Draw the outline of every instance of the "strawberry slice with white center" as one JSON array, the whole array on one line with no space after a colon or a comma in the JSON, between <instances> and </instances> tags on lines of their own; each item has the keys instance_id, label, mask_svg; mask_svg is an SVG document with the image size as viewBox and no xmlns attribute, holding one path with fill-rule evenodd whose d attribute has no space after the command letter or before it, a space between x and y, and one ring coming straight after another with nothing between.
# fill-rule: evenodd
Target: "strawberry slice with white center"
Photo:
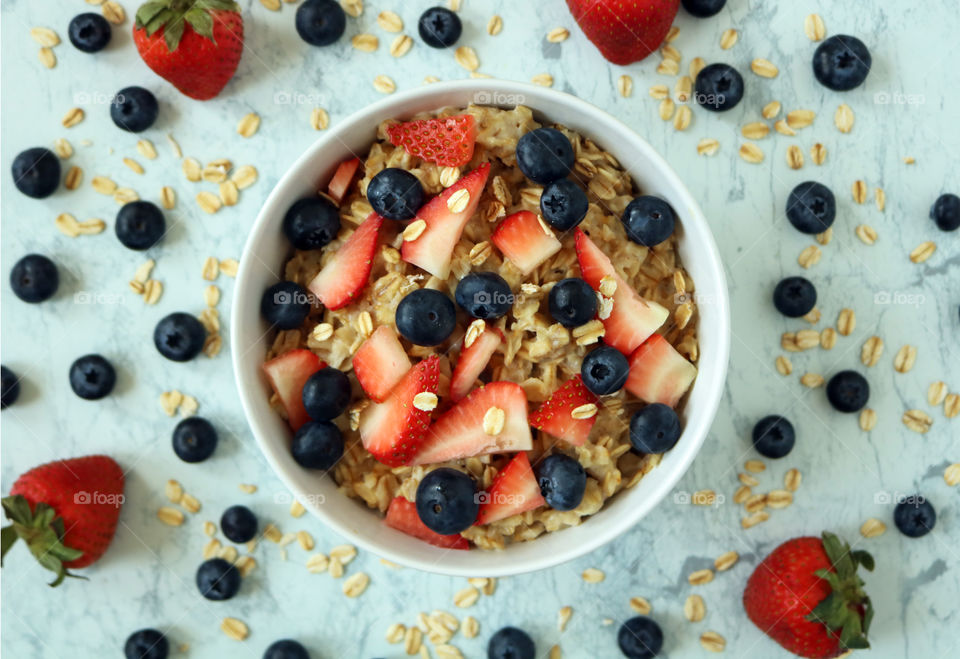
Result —
<instances>
[{"instance_id":1,"label":"strawberry slice with white center","mask_svg":"<svg viewBox=\"0 0 960 659\"><path fill-rule=\"evenodd\" d=\"M388 526L409 535L439 547L460 550L469 550L469 542L462 536L458 534L450 535L441 535L431 530L421 521L417 512L415 503L409 501L401 495L393 499L388 507L384 522Z\"/></svg>"},{"instance_id":2,"label":"strawberry slice with white center","mask_svg":"<svg viewBox=\"0 0 960 659\"><path fill-rule=\"evenodd\" d=\"M364 392L375 402L383 402L394 387L411 368L411 363L392 327L388 325L381 325L364 342L353 357L352 363L355 374Z\"/></svg>"},{"instance_id":3,"label":"strawberry slice with white center","mask_svg":"<svg viewBox=\"0 0 960 659\"><path fill-rule=\"evenodd\" d=\"M335 252L333 257L308 285L309 290L319 298L326 308L333 310L340 309L356 299L368 282L377 243L378 233L384 218L372 212L368 217Z\"/></svg>"},{"instance_id":4,"label":"strawberry slice with white center","mask_svg":"<svg viewBox=\"0 0 960 659\"><path fill-rule=\"evenodd\" d=\"M481 195L490 171L490 163L485 163L433 198L419 209L413 223L422 220L427 226L414 240L404 240L401 251L403 261L416 265L441 279L448 278L454 249L459 241L466 224L476 211Z\"/></svg>"},{"instance_id":5,"label":"strawberry slice with white center","mask_svg":"<svg viewBox=\"0 0 960 659\"><path fill-rule=\"evenodd\" d=\"M612 298L612 310L607 318L601 318L605 328L604 342L616 348L624 354L629 355L663 325L670 312L658 303L646 300L639 296L617 272L610 260L579 227L576 231L576 250L582 277L594 290L599 291L601 282L604 277L610 277L617 283Z\"/></svg>"},{"instance_id":6,"label":"strawberry slice with white center","mask_svg":"<svg viewBox=\"0 0 960 659\"><path fill-rule=\"evenodd\" d=\"M479 509L477 523L479 525L487 524L534 509L546 504L526 453L521 452L514 456L511 460L496 476L491 486L484 495Z\"/></svg>"},{"instance_id":7,"label":"strawberry slice with white center","mask_svg":"<svg viewBox=\"0 0 960 659\"><path fill-rule=\"evenodd\" d=\"M484 370L503 340L503 334L498 328L487 325L481 321L473 321L483 325L483 330L467 347L466 339L457 360L453 373L450 385L450 399L454 402L458 402L468 394L479 376ZM472 336L468 329L467 336Z\"/></svg>"},{"instance_id":8,"label":"strawberry slice with white center","mask_svg":"<svg viewBox=\"0 0 960 659\"><path fill-rule=\"evenodd\" d=\"M563 440L575 446L580 446L585 443L596 420L596 414L586 418L574 418L573 411L586 405L598 405L598 398L585 387L579 374L566 382L558 389L536 410L530 415L530 425L555 437Z\"/></svg>"},{"instance_id":9,"label":"strawberry slice with white center","mask_svg":"<svg viewBox=\"0 0 960 659\"><path fill-rule=\"evenodd\" d=\"M475 118L471 115L457 115L447 117L418 120L390 125L386 131L392 144L402 147L407 153L443 167L457 167L467 164L473 156L476 138Z\"/></svg>"},{"instance_id":10,"label":"strawberry slice with white center","mask_svg":"<svg viewBox=\"0 0 960 659\"><path fill-rule=\"evenodd\" d=\"M310 420L302 400L302 392L304 384L315 373L327 366L316 354L307 349L296 349L279 356L262 365L265 374L287 413L288 421L294 432Z\"/></svg>"},{"instance_id":11,"label":"strawberry slice with white center","mask_svg":"<svg viewBox=\"0 0 960 659\"><path fill-rule=\"evenodd\" d=\"M492 235L491 240L497 247L524 275L528 275L537 267L561 249L561 244L552 231L539 216L529 211L520 211L505 218Z\"/></svg>"},{"instance_id":12,"label":"strawberry slice with white center","mask_svg":"<svg viewBox=\"0 0 960 659\"><path fill-rule=\"evenodd\" d=\"M384 402L371 405L363 411L360 421L359 430L364 447L380 462L391 467L401 466L409 463L425 439L430 420L430 411L418 408L415 404L415 397L422 393L436 394L438 388L439 368L439 357L431 355L410 369Z\"/></svg>"},{"instance_id":13,"label":"strawberry slice with white center","mask_svg":"<svg viewBox=\"0 0 960 659\"><path fill-rule=\"evenodd\" d=\"M334 200L337 205L340 205L360 165L360 161L357 157L340 163L332 178L328 184L327 193Z\"/></svg>"},{"instance_id":14,"label":"strawberry slice with white center","mask_svg":"<svg viewBox=\"0 0 960 659\"><path fill-rule=\"evenodd\" d=\"M532 438L528 424L526 395L521 387L515 383L502 381L488 384L474 391L467 397L448 410L434 422L413 461L415 465L431 464L491 453L524 451L532 449ZM489 434L484 427L484 417L495 407L504 412L504 425L497 434Z\"/></svg>"},{"instance_id":15,"label":"strawberry slice with white center","mask_svg":"<svg viewBox=\"0 0 960 659\"><path fill-rule=\"evenodd\" d=\"M698 372L696 367L686 359L661 335L654 334L635 350L629 358L629 372L625 387L631 393L647 403L661 403L674 408L690 387Z\"/></svg>"}]
</instances>

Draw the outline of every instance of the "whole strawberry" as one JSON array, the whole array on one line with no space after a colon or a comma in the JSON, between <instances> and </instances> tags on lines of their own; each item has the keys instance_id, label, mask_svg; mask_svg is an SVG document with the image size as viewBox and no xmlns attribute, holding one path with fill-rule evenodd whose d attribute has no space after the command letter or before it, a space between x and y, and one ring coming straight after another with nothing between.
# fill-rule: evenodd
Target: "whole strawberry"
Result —
<instances>
[{"instance_id":1,"label":"whole strawberry","mask_svg":"<svg viewBox=\"0 0 960 659\"><path fill-rule=\"evenodd\" d=\"M234 74L241 58L244 39L243 24L238 5L232 0L151 0L138 8L133 33L134 41L142 59L156 73L171 83L185 95L198 100L208 100L217 96Z\"/></svg>"},{"instance_id":2,"label":"whole strawberry","mask_svg":"<svg viewBox=\"0 0 960 659\"><path fill-rule=\"evenodd\" d=\"M10 495L1 501L4 512L12 524L2 529L2 552L4 556L17 539L22 539L43 567L57 573L52 586L59 585L66 576L75 576L68 569L86 567L99 559L112 541L123 501L124 475L119 465L110 457L101 454L47 463L20 475L13 486Z\"/></svg>"},{"instance_id":3,"label":"whole strawberry","mask_svg":"<svg viewBox=\"0 0 960 659\"><path fill-rule=\"evenodd\" d=\"M567 0L568 7L577 23L606 59L615 64L624 65L641 60L660 47L669 30L678 11L680 0Z\"/></svg>"},{"instance_id":4,"label":"whole strawberry","mask_svg":"<svg viewBox=\"0 0 960 659\"><path fill-rule=\"evenodd\" d=\"M869 598L862 589L863 582L856 573L859 565L872 572L874 559L866 551L851 551L850 546L831 533L823 532L822 538L800 537L784 542L759 564L747 582L743 597L743 604L749 619L766 634L790 652L811 659L827 659L841 655L848 650L868 648L867 631L874 612Z\"/></svg>"}]
</instances>

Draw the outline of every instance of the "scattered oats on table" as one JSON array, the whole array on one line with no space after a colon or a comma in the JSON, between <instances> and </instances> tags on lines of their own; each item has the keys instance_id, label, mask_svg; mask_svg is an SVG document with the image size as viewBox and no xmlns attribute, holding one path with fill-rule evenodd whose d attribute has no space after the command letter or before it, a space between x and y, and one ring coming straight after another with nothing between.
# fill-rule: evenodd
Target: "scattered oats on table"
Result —
<instances>
[{"instance_id":1,"label":"scattered oats on table","mask_svg":"<svg viewBox=\"0 0 960 659\"><path fill-rule=\"evenodd\" d=\"M249 113L240 119L237 125L237 133L245 138L249 138L255 135L259 129L261 121L260 116L255 113Z\"/></svg>"},{"instance_id":2,"label":"scattered oats on table","mask_svg":"<svg viewBox=\"0 0 960 659\"><path fill-rule=\"evenodd\" d=\"M868 367L872 367L876 365L881 357L884 349L884 344L882 339L878 336L870 336L863 345L861 351L861 362Z\"/></svg>"},{"instance_id":3,"label":"scattered oats on table","mask_svg":"<svg viewBox=\"0 0 960 659\"><path fill-rule=\"evenodd\" d=\"M695 594L690 594L687 598L684 604L683 609L685 618L690 622L698 622L702 621L706 613L705 603L701 595Z\"/></svg>"},{"instance_id":4,"label":"scattered oats on table","mask_svg":"<svg viewBox=\"0 0 960 659\"><path fill-rule=\"evenodd\" d=\"M869 408L865 408L860 412L858 423L862 431L869 432L875 428L877 421L877 415L875 411Z\"/></svg>"},{"instance_id":5,"label":"scattered oats on table","mask_svg":"<svg viewBox=\"0 0 960 659\"><path fill-rule=\"evenodd\" d=\"M869 518L861 525L860 530L861 535L865 538L871 538L880 536L886 531L886 527L885 523L875 518Z\"/></svg>"},{"instance_id":6,"label":"scattered oats on table","mask_svg":"<svg viewBox=\"0 0 960 659\"><path fill-rule=\"evenodd\" d=\"M642 615L648 615L652 612L652 607L649 601L645 598L638 596L630 599L629 604L630 608L635 612Z\"/></svg>"},{"instance_id":7,"label":"scattered oats on table","mask_svg":"<svg viewBox=\"0 0 960 659\"><path fill-rule=\"evenodd\" d=\"M723 50L728 50L736 44L739 36L738 31L732 28L728 28L721 35L720 45Z\"/></svg>"},{"instance_id":8,"label":"scattered oats on table","mask_svg":"<svg viewBox=\"0 0 960 659\"><path fill-rule=\"evenodd\" d=\"M604 572L595 568L588 568L581 574L583 581L590 583L597 583L602 582L605 578Z\"/></svg>"},{"instance_id":9,"label":"scattered oats on table","mask_svg":"<svg viewBox=\"0 0 960 659\"><path fill-rule=\"evenodd\" d=\"M690 584L695 586L700 585L704 585L711 582L714 577L714 571L708 568L695 571L688 575L688 581Z\"/></svg>"},{"instance_id":10,"label":"scattered oats on table","mask_svg":"<svg viewBox=\"0 0 960 659\"><path fill-rule=\"evenodd\" d=\"M924 411L916 409L906 410L902 417L903 424L910 430L919 434L924 434L929 431L933 423L932 417Z\"/></svg>"}]
</instances>

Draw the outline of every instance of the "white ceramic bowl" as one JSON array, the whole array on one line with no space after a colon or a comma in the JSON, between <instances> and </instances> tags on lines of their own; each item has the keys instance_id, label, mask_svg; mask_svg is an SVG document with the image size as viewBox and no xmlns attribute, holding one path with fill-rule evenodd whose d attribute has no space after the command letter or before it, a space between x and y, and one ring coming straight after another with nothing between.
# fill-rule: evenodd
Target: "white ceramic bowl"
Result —
<instances>
[{"instance_id":1,"label":"white ceramic bowl","mask_svg":"<svg viewBox=\"0 0 960 659\"><path fill-rule=\"evenodd\" d=\"M721 398L728 360L730 333L728 293L718 250L701 210L678 176L648 143L607 113L571 95L526 84L486 79L433 84L392 96L371 105L332 127L291 166L268 198L254 224L240 261L231 320L231 348L236 381L246 417L263 453L282 481L309 511L351 542L395 563L437 573L462 576L504 576L550 567L586 554L630 529L661 501L687 470L705 439ZM258 314L262 292L276 281L291 250L281 231L282 218L293 201L321 190L339 162L354 154L365 155L381 120L398 119L446 106L464 107L470 103L511 107L517 104L529 106L539 118L563 124L589 138L614 155L629 172L642 191L664 197L679 214L680 256L696 284L700 343L699 373L682 413L684 430L675 448L640 483L609 500L602 510L579 526L544 535L534 541L514 544L501 551L455 551L437 548L384 526L378 514L337 491L331 476L299 468L289 453L290 430L268 404L269 388L260 370L268 347L267 327Z\"/></svg>"}]
</instances>

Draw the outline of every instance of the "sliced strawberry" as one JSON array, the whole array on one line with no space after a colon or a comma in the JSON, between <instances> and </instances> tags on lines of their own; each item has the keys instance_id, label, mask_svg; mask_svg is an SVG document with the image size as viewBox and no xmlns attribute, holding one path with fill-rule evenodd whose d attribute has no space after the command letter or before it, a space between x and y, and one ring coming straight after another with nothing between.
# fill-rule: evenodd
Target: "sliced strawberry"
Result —
<instances>
[{"instance_id":1,"label":"sliced strawberry","mask_svg":"<svg viewBox=\"0 0 960 659\"><path fill-rule=\"evenodd\" d=\"M520 386L511 382L493 382L473 392L438 418L431 426L418 453L413 460L413 464L430 464L485 454L531 450L532 439L528 423L526 395ZM497 407L505 412L505 422L502 431L495 437L484 432L483 418L491 407Z\"/></svg>"},{"instance_id":2,"label":"sliced strawberry","mask_svg":"<svg viewBox=\"0 0 960 659\"><path fill-rule=\"evenodd\" d=\"M423 392L436 394L438 388L439 368L439 357L431 355L409 370L383 403L376 403L365 409L360 420L359 430L364 447L380 462L391 467L408 464L425 438L430 420L430 413L414 406L414 397Z\"/></svg>"},{"instance_id":3,"label":"sliced strawberry","mask_svg":"<svg viewBox=\"0 0 960 659\"><path fill-rule=\"evenodd\" d=\"M503 340L503 333L497 328L486 325L484 330L473 342L469 347L463 347L458 357L454 370L450 386L450 398L454 403L465 397L473 387L476 380L486 367L492 356Z\"/></svg>"},{"instance_id":4,"label":"sliced strawberry","mask_svg":"<svg viewBox=\"0 0 960 659\"><path fill-rule=\"evenodd\" d=\"M357 157L352 159L341 162L328 184L327 192L330 197L339 205L343 200L360 164L360 160Z\"/></svg>"},{"instance_id":5,"label":"sliced strawberry","mask_svg":"<svg viewBox=\"0 0 960 659\"><path fill-rule=\"evenodd\" d=\"M388 325L382 325L360 346L352 361L354 372L364 392L375 402L383 402L393 388L411 368L411 363L392 327Z\"/></svg>"},{"instance_id":6,"label":"sliced strawberry","mask_svg":"<svg viewBox=\"0 0 960 659\"><path fill-rule=\"evenodd\" d=\"M476 138L475 118L471 115L457 115L448 117L419 120L391 125L386 130L391 142L396 146L402 146L407 153L441 166L459 167L469 162L473 154Z\"/></svg>"},{"instance_id":7,"label":"sliced strawberry","mask_svg":"<svg viewBox=\"0 0 960 659\"><path fill-rule=\"evenodd\" d=\"M460 239L464 227L476 210L490 170L490 163L485 163L432 199L419 209L416 218L426 222L426 228L415 240L403 242L401 250L403 261L413 264L442 279L446 279L449 273L454 249ZM466 191L469 195L461 212L453 212L447 205L452 196L461 191Z\"/></svg>"},{"instance_id":8,"label":"sliced strawberry","mask_svg":"<svg viewBox=\"0 0 960 659\"><path fill-rule=\"evenodd\" d=\"M341 308L357 298L368 282L377 242L378 232L383 220L377 213L372 213L336 251L333 257L308 285L309 290L316 295L328 309L333 310Z\"/></svg>"},{"instance_id":9,"label":"sliced strawberry","mask_svg":"<svg viewBox=\"0 0 960 659\"><path fill-rule=\"evenodd\" d=\"M540 507L546 503L543 497L527 455L524 451L515 455L507 465L496 475L479 508L477 525L487 524Z\"/></svg>"},{"instance_id":10,"label":"sliced strawberry","mask_svg":"<svg viewBox=\"0 0 960 659\"><path fill-rule=\"evenodd\" d=\"M697 368L687 360L661 335L654 334L635 350L629 359L629 374L625 386L628 391L647 403L662 403L674 408L691 385L697 374Z\"/></svg>"},{"instance_id":11,"label":"sliced strawberry","mask_svg":"<svg viewBox=\"0 0 960 659\"><path fill-rule=\"evenodd\" d=\"M529 211L520 211L505 218L492 235L491 240L504 255L525 275L529 273L561 249L561 244L547 225L535 214Z\"/></svg>"},{"instance_id":12,"label":"sliced strawberry","mask_svg":"<svg viewBox=\"0 0 960 659\"><path fill-rule=\"evenodd\" d=\"M596 415L581 419L573 419L572 412L578 407L589 404L598 404L598 398L585 387L579 374L566 382L549 397L530 417L530 425L555 437L566 441L576 447L585 443L596 420Z\"/></svg>"},{"instance_id":13,"label":"sliced strawberry","mask_svg":"<svg viewBox=\"0 0 960 659\"><path fill-rule=\"evenodd\" d=\"M286 410L290 426L295 431L310 420L302 400L302 388L311 375L327 366L316 354L307 349L296 349L279 356L263 364L263 369L272 387Z\"/></svg>"},{"instance_id":14,"label":"sliced strawberry","mask_svg":"<svg viewBox=\"0 0 960 659\"><path fill-rule=\"evenodd\" d=\"M401 495L393 499L388 507L384 521L387 526L436 546L450 549L469 550L469 542L462 536L458 534L450 535L441 535L431 530L421 521L417 512L415 503L409 501Z\"/></svg>"},{"instance_id":15,"label":"sliced strawberry","mask_svg":"<svg viewBox=\"0 0 960 659\"><path fill-rule=\"evenodd\" d=\"M579 227L576 231L576 250L582 276L595 290L599 291L601 281L606 276L612 277L616 282L612 311L606 319L601 319L605 327L604 342L629 355L664 323L669 314L668 310L655 302L648 301L639 296L617 272L610 260Z\"/></svg>"}]
</instances>

